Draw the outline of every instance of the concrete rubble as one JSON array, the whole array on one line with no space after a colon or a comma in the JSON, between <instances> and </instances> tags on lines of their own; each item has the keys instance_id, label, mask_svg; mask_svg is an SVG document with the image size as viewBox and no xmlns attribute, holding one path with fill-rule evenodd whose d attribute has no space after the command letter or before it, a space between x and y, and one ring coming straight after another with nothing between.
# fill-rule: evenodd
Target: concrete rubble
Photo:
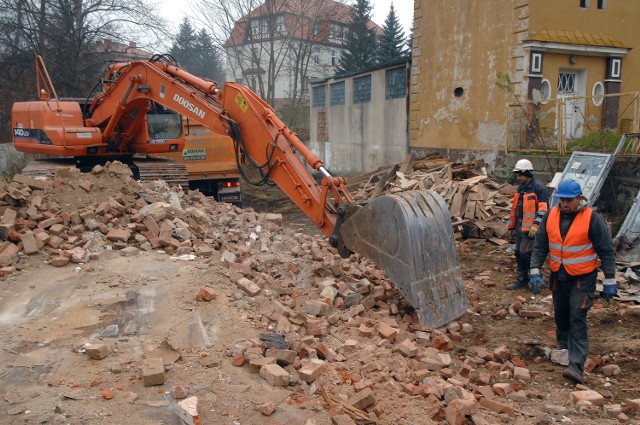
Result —
<instances>
[{"instance_id":1,"label":"concrete rubble","mask_svg":"<svg viewBox=\"0 0 640 425\"><path fill-rule=\"evenodd\" d=\"M512 346L469 346L468 341L476 332L471 324L459 320L439 329L422 329L413 311L376 266L362 257L340 258L324 239L282 229L280 214L261 214L212 201L199 193L170 188L160 182L146 187L119 173L110 173L109 165L89 175L80 175L73 170L60 172L53 181L18 176L10 183L0 184L1 217L0 275L6 276L21 272L25 256L43 260L53 267L89 266L108 250L132 257L142 251L161 250L174 258L190 254L206 260L214 273L223 273L236 283L231 303L256 324L256 336L229 342L226 354L229 362L249 373L256 373L272 387L282 387L323 399L334 424L360 423L363 419L385 423L400 423L393 402L397 397L421 400L425 422L456 424L477 423L537 423L527 412L529 402L543 400L551 418L587 411L622 421L637 417L640 401L635 399L612 405L596 390L579 385L568 400L552 400L532 388L545 377L533 372ZM494 320L542 320L553 312L550 298L517 296L487 305L472 304L469 312ZM147 352L140 372L144 386L161 386L172 372L163 358L177 350L163 343L164 351ZM612 360L590 356L586 370L605 379L615 379L622 371ZM197 421L196 397L187 398L187 384L173 386L172 394L181 408ZM195 299L215 304L218 296L212 287L192 288ZM98 361L108 356L110 348L102 343L84 347L88 356ZM529 346L537 363L555 359L550 351L533 342ZM465 282L472 287L490 286L494 269ZM261 414L278 416L277 404L268 401L260 406ZM79 197L72 203L71 191Z\"/></svg>"}]
</instances>

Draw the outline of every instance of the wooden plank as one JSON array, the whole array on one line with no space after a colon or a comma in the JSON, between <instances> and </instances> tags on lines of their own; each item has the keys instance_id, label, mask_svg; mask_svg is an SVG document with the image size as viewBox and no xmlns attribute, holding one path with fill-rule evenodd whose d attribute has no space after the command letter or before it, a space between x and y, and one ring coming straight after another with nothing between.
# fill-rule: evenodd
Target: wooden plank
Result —
<instances>
[{"instance_id":1,"label":"wooden plank","mask_svg":"<svg viewBox=\"0 0 640 425\"><path fill-rule=\"evenodd\" d=\"M465 212L463 217L471 220L474 220L475 218L476 201L468 200L466 204Z\"/></svg>"},{"instance_id":2,"label":"wooden plank","mask_svg":"<svg viewBox=\"0 0 640 425\"><path fill-rule=\"evenodd\" d=\"M457 192L453 197L450 208L449 207L450 213L451 217L461 217L463 199L463 195L461 192Z\"/></svg>"},{"instance_id":3,"label":"wooden plank","mask_svg":"<svg viewBox=\"0 0 640 425\"><path fill-rule=\"evenodd\" d=\"M395 176L396 171L399 169L399 164L395 164L395 165L391 167L385 175L381 176L372 194L370 199L374 199L378 197L383 191L387 183L392 176Z\"/></svg>"},{"instance_id":4,"label":"wooden plank","mask_svg":"<svg viewBox=\"0 0 640 425\"><path fill-rule=\"evenodd\" d=\"M503 239L498 238L494 237L490 237L492 238L487 239L491 242L499 246L502 246L509 243L509 242Z\"/></svg>"}]
</instances>

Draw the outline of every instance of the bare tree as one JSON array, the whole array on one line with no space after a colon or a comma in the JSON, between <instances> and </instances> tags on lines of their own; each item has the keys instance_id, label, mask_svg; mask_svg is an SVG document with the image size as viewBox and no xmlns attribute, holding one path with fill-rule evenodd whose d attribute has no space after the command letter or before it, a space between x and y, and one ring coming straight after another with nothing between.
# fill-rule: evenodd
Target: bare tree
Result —
<instances>
[{"instance_id":1,"label":"bare tree","mask_svg":"<svg viewBox=\"0 0 640 425\"><path fill-rule=\"evenodd\" d=\"M299 111L307 99L306 86L311 60L314 50L326 44L331 30L331 22L345 15L345 7L332 0L197 0L195 4L197 15L201 17L201 23L209 28L219 44L225 46L227 57L229 79L243 82L255 91L271 105L285 107L287 111ZM291 126L295 126L299 113L283 117ZM284 95L279 87L286 78L289 83Z\"/></svg>"}]
</instances>

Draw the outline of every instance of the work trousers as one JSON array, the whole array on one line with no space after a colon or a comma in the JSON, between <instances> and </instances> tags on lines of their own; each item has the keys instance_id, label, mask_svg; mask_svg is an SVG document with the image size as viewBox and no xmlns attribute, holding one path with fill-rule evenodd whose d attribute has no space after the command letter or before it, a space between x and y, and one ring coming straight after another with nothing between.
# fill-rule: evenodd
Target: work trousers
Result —
<instances>
[{"instance_id":1,"label":"work trousers","mask_svg":"<svg viewBox=\"0 0 640 425\"><path fill-rule=\"evenodd\" d=\"M586 292L579 288L577 279L568 281L557 281L551 285L553 292L553 301L556 326L556 338L560 348L568 348L569 360L569 367L583 374L584 366L589 350L587 313L593 304L595 292Z\"/></svg>"},{"instance_id":2,"label":"work trousers","mask_svg":"<svg viewBox=\"0 0 640 425\"><path fill-rule=\"evenodd\" d=\"M529 272L533 248L533 244L534 240L528 237L528 232L521 232L522 225L522 221L519 217L516 222L515 232L515 254L517 263L516 280L517 283L528 284L530 279Z\"/></svg>"}]
</instances>

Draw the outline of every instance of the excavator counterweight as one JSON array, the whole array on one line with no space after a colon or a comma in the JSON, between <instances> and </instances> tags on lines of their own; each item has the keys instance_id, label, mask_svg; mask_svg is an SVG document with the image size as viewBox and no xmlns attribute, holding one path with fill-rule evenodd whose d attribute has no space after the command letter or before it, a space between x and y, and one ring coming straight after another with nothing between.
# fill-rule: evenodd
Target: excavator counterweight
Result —
<instances>
[{"instance_id":1,"label":"excavator counterweight","mask_svg":"<svg viewBox=\"0 0 640 425\"><path fill-rule=\"evenodd\" d=\"M262 176L260 183L275 182L330 240L342 256L357 252L375 261L418 313L420 324L430 327L441 326L465 313L467 301L455 250L451 221L445 202L434 192L418 191L380 197L362 207L354 203L346 188L344 178L331 176L325 169L322 162L276 115L275 111L249 88L236 83L226 83L222 88L215 82L195 76L180 68L169 55L156 55L150 59L110 64L101 90L89 104L59 100L41 57L36 58L38 101L15 103L12 110L13 141L17 151L72 157L76 162L182 150L192 121L215 133L233 138L236 159L245 158ZM168 170L160 163L144 167L138 165L140 176L176 179L185 178L181 169ZM309 167L322 173L323 177L319 185L308 170ZM238 170L244 176L239 160Z\"/></svg>"}]
</instances>

